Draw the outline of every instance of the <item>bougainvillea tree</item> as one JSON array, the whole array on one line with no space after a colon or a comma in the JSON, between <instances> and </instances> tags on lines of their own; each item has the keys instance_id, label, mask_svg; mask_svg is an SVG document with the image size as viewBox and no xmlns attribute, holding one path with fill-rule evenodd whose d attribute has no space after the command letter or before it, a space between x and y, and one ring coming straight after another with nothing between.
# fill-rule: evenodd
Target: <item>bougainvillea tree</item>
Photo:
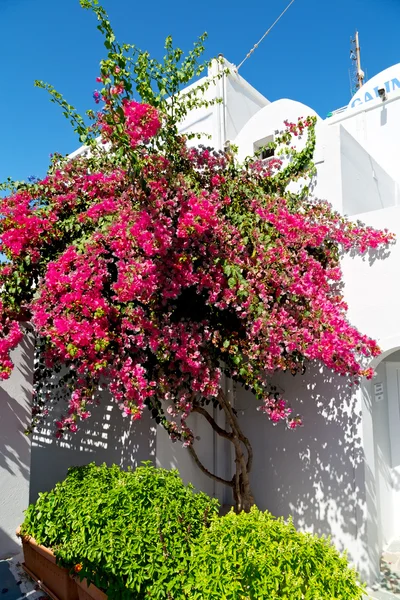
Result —
<instances>
[{"instance_id":1,"label":"bougainvillea tree","mask_svg":"<svg viewBox=\"0 0 400 600\"><path fill-rule=\"evenodd\" d=\"M102 387L107 386L124 415L136 421L147 409L174 439L185 444L201 470L232 487L238 508L248 510L253 501L249 480L253 452L221 383L224 375L254 391L254 405L274 423L282 421L291 429L302 423L269 382L276 371L303 372L308 361L317 361L357 382L373 375L367 361L380 352L375 342L349 324L341 289L340 257L343 252L368 250L391 242L390 234L350 222L325 203L310 197L307 185L300 185L295 193L288 186L294 181L312 176L315 118L302 118L296 123L286 123L275 141L275 158L266 162L255 156L239 164L232 148L225 152L188 145L186 137L178 134L179 123L189 110L206 104L204 91L215 82L210 79L186 93L179 91L207 66L199 63L204 37L185 58L167 38L165 59L161 64L133 46L117 44L105 11L93 0L81 0L82 6L96 13L109 55L101 64L94 99L100 111L88 111L89 124L50 86L38 82L62 108L89 151L72 159L55 155L45 178L24 183L8 183L10 192L2 201L0 226L1 250L6 257L0 268L2 290L0 360L1 378L8 378L12 369L10 351L22 339L20 320L32 321L47 369L67 368L65 415L56 423L56 436L75 431L96 406ZM236 470L231 481L225 481L208 471L199 460L188 418L193 412L202 415L216 432L234 444ZM210 402L224 412L226 429L217 424L207 406ZM37 382L36 412L46 410L47 397ZM303 138L302 150L292 148L293 137Z\"/></svg>"}]
</instances>

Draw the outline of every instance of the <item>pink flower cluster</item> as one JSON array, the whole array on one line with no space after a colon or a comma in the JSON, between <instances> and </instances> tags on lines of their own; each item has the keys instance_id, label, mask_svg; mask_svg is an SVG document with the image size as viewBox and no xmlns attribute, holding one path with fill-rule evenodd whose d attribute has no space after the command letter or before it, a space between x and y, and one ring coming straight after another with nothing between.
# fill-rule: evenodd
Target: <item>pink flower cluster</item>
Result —
<instances>
[{"instance_id":1,"label":"pink flower cluster","mask_svg":"<svg viewBox=\"0 0 400 600\"><path fill-rule=\"evenodd\" d=\"M296 137L301 136L307 128L312 127L312 119L309 117L304 119L303 117L299 117L297 123L291 122L287 120L284 121L284 124L290 134Z\"/></svg>"},{"instance_id":2,"label":"pink flower cluster","mask_svg":"<svg viewBox=\"0 0 400 600\"><path fill-rule=\"evenodd\" d=\"M341 293L340 253L352 250L363 252L392 242L391 234L349 222L324 202L287 199L279 181L280 162L276 162L267 174L258 161L232 169L231 157L204 147L188 149L182 139L176 161L150 149L147 140L160 132L161 118L153 107L128 100L123 101L123 132L141 165L139 174L116 164L115 155L102 152L94 159L80 157L54 169L29 192L18 192L3 200L0 233L2 250L11 261L0 271L0 282L5 290L15 290L16 277L22 282L17 291L9 291L11 300L30 310L37 333L47 341L46 359L49 365L66 364L75 375L66 416L58 422L58 432L75 431L79 420L87 418L98 399L100 387L106 383L125 416L138 420L146 406L165 424L172 438L191 444L192 434L187 424L195 394L209 400L219 397L221 370L252 389L261 402L261 409L273 423L284 420L291 429L301 425L301 418L293 416L285 400L269 392L268 379L275 371L300 372L307 361L319 361L336 372L356 380L373 375L367 361L380 352L376 343L353 327L347 320L347 308ZM7 307L3 311L0 350L1 377L7 377L11 368L9 353L22 336ZM118 139L120 128L107 117L102 121L104 135ZM304 119L295 125L288 123L286 135L295 135L312 126L312 120Z\"/></svg>"},{"instance_id":3,"label":"pink flower cluster","mask_svg":"<svg viewBox=\"0 0 400 600\"><path fill-rule=\"evenodd\" d=\"M9 353L19 344L23 336L19 323L11 319L4 310L3 303L0 301L0 313L1 317L0 328L0 380L8 379L14 366Z\"/></svg>"},{"instance_id":4,"label":"pink flower cluster","mask_svg":"<svg viewBox=\"0 0 400 600\"><path fill-rule=\"evenodd\" d=\"M123 122L122 120L124 134L128 137L131 148L135 148L141 143L146 143L157 134L161 126L161 123L158 111L150 105L133 101L125 98L122 101ZM113 112L106 111L98 114L98 123L102 132L103 142L112 141L115 134L115 128L120 124L120 117ZM110 92L117 94L123 91L120 89Z\"/></svg>"},{"instance_id":5,"label":"pink flower cluster","mask_svg":"<svg viewBox=\"0 0 400 600\"><path fill-rule=\"evenodd\" d=\"M125 120L125 130L129 138L132 147L136 147L139 142L148 140L156 135L161 126L159 115L156 109L149 105L127 100L123 100L123 109Z\"/></svg>"}]
</instances>

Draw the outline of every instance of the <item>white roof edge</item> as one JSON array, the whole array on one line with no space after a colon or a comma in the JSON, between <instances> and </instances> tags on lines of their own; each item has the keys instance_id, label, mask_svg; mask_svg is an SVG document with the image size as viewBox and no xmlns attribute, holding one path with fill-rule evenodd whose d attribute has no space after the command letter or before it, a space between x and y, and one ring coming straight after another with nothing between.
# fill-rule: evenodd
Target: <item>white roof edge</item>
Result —
<instances>
[{"instance_id":1,"label":"white roof edge","mask_svg":"<svg viewBox=\"0 0 400 600\"><path fill-rule=\"evenodd\" d=\"M375 99L376 101L367 104L363 104L359 106L352 109L347 109L332 115L331 117L324 119L325 123L332 124L347 120L357 114L365 112L369 112L376 109L396 101L400 101L400 95L396 95L388 98L383 103L381 100Z\"/></svg>"},{"instance_id":2,"label":"white roof edge","mask_svg":"<svg viewBox=\"0 0 400 600\"><path fill-rule=\"evenodd\" d=\"M271 102L245 79L239 74L236 65L235 65L224 58L224 62L229 70L229 74L228 77L234 78L239 84L243 88L259 101L262 104L266 105Z\"/></svg>"}]
</instances>

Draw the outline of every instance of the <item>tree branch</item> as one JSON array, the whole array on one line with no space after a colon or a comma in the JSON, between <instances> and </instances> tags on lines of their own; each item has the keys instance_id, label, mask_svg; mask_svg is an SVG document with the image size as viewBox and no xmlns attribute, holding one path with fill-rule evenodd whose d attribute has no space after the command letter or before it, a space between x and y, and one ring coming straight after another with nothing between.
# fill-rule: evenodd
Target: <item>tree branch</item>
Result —
<instances>
[{"instance_id":1,"label":"tree branch","mask_svg":"<svg viewBox=\"0 0 400 600\"><path fill-rule=\"evenodd\" d=\"M213 418L208 412L208 411L201 406L195 405L191 412L195 412L204 416L204 418L208 421L215 432L222 437L223 437L232 441L233 436L232 433L228 432L224 429L219 426Z\"/></svg>"},{"instance_id":2,"label":"tree branch","mask_svg":"<svg viewBox=\"0 0 400 600\"><path fill-rule=\"evenodd\" d=\"M249 440L242 431L235 413L230 404L225 397L222 391L220 391L218 399L223 408L226 402L226 407L229 412L228 420L235 433L240 440L244 445L246 449L247 453L247 460L246 469L248 473L251 471L253 460L253 452L252 447Z\"/></svg>"},{"instance_id":3,"label":"tree branch","mask_svg":"<svg viewBox=\"0 0 400 600\"><path fill-rule=\"evenodd\" d=\"M245 446L246 447L247 455L247 462L246 469L247 467L247 472L250 473L252 467L253 461L253 452L252 447L249 440L248 439L242 432L239 427L239 438Z\"/></svg>"},{"instance_id":4,"label":"tree branch","mask_svg":"<svg viewBox=\"0 0 400 600\"><path fill-rule=\"evenodd\" d=\"M212 473L203 465L198 457L196 452L193 447L193 445L189 445L191 446L188 446L188 450L191 455L193 458L196 464L200 469L200 470L208 476L216 481L228 486L233 487L233 482L228 480L226 480Z\"/></svg>"},{"instance_id":5,"label":"tree branch","mask_svg":"<svg viewBox=\"0 0 400 600\"><path fill-rule=\"evenodd\" d=\"M235 447L236 479L236 483L235 490L240 487L240 495L236 500L238 510L244 510L248 511L254 503L254 499L252 495L247 464L249 463L250 455L248 455L248 460L246 461L241 445L245 436L241 431L237 418L229 401L221 390L218 396L218 400L225 413L233 433L232 442ZM246 443L250 446L248 439Z\"/></svg>"}]
</instances>

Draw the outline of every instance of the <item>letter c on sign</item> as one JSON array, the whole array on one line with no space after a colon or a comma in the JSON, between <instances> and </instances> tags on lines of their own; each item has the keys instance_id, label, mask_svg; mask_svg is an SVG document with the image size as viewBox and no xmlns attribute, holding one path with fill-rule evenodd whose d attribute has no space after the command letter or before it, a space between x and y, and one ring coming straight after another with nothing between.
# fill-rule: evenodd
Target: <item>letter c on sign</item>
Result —
<instances>
[{"instance_id":1,"label":"letter c on sign","mask_svg":"<svg viewBox=\"0 0 400 600\"><path fill-rule=\"evenodd\" d=\"M351 104L351 108L354 108L356 106L356 102L357 103L361 104L362 102L360 98L356 98L356 100L355 98Z\"/></svg>"}]
</instances>

